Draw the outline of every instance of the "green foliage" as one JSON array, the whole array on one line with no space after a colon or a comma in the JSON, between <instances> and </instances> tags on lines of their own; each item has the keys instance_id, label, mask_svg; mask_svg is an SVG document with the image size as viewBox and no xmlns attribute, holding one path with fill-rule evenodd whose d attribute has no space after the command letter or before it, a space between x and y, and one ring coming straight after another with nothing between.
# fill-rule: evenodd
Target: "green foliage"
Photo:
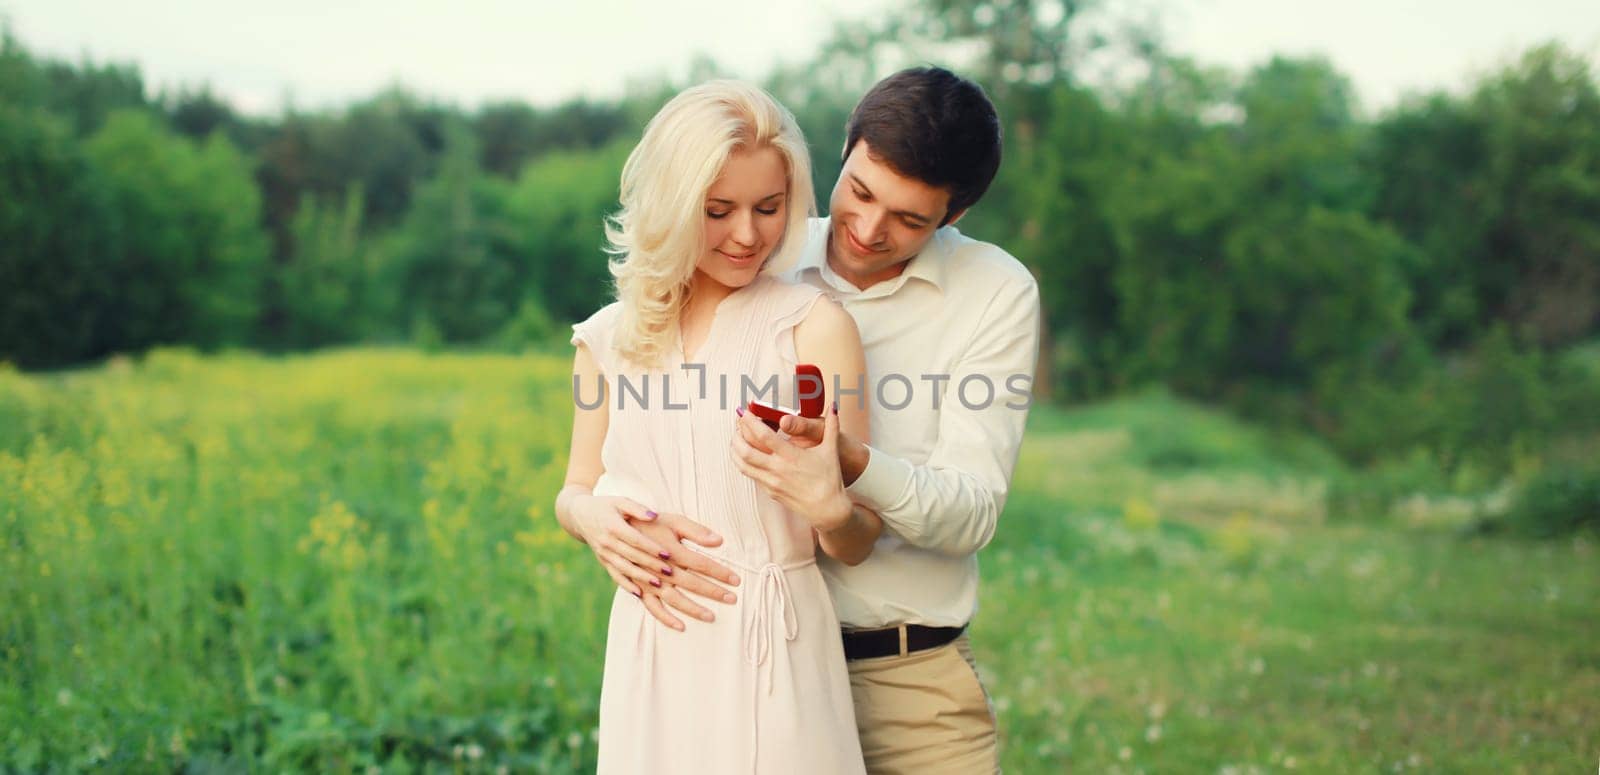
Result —
<instances>
[{"instance_id":1,"label":"green foliage","mask_svg":"<svg viewBox=\"0 0 1600 775\"><path fill-rule=\"evenodd\" d=\"M515 317L495 336L495 344L505 351L518 352L566 344L563 327L556 324L537 299L523 299Z\"/></svg>"},{"instance_id":2,"label":"green foliage","mask_svg":"<svg viewBox=\"0 0 1600 775\"><path fill-rule=\"evenodd\" d=\"M0 768L25 771L433 771L592 772L606 614L615 590L585 549L558 528L549 506L563 478L570 400L567 357L358 350L269 359L163 349L97 369L42 376L0 371ZM1001 726L1006 771L1217 771L1229 766L1333 772L1360 768L1561 771L1600 741L1588 720L1600 712L1600 668L1593 661L1600 573L1588 535L1553 542L1490 541L1361 521L1323 525L1322 484L1343 468L1319 440L1253 425L1155 390L1066 412L1036 406L998 533L982 557L985 577L971 639Z\"/></svg>"},{"instance_id":3,"label":"green foliage","mask_svg":"<svg viewBox=\"0 0 1600 775\"><path fill-rule=\"evenodd\" d=\"M277 306L283 316L284 344L291 347L309 347L359 339L370 332L373 322L370 298L377 273L372 245L361 239L362 192L352 188L344 198L342 205L323 204L307 198L292 224L294 251L289 261L276 266L277 286L282 298Z\"/></svg>"},{"instance_id":4,"label":"green foliage","mask_svg":"<svg viewBox=\"0 0 1600 775\"><path fill-rule=\"evenodd\" d=\"M200 357L193 352L164 349L96 371L34 378L0 370L0 770L226 770L337 771L375 766L497 768L543 772L591 772L599 663L593 659L610 595L547 511L563 475L568 394L565 359L494 356L422 358L413 353L368 351L306 358Z\"/></svg>"},{"instance_id":5,"label":"green foliage","mask_svg":"<svg viewBox=\"0 0 1600 775\"><path fill-rule=\"evenodd\" d=\"M1002 244L1027 264L1041 285L1045 326L1037 394L1061 401L1116 395L1153 382L1266 420L1324 433L1350 461L1405 471L1421 449L1452 489L1489 484L1585 444L1593 383L1549 354L1600 329L1600 89L1590 62L1557 46L1540 47L1480 79L1464 96L1428 95L1372 121L1359 116L1351 83L1324 59L1274 57L1239 73L1173 56L1140 24L1109 34L1079 3L955 3L927 0L872 24L841 27L812 60L779 67L767 86L796 113L809 138L823 208L836 176L844 120L857 97L890 67L965 53L1005 120L1006 160L989 194L959 225L964 232ZM639 126L681 85L661 78L634 84L618 102L578 100L548 109L503 102L468 113L394 89L341 109L246 121L204 87L146 101L136 67L35 59L7 31L0 41L0 98L9 137L0 224L8 230L1 356L28 367L62 365L159 342L284 347L409 339L432 349L457 344L533 347L609 300L601 221L615 206L618 173ZM1111 46L1132 57L1132 76L1090 88L1077 75L1085 57ZM727 74L715 61L698 60L689 80Z\"/></svg>"},{"instance_id":6,"label":"green foliage","mask_svg":"<svg viewBox=\"0 0 1600 775\"><path fill-rule=\"evenodd\" d=\"M806 139L811 158L813 184L818 215L826 215L830 196L842 165L842 151L845 138L845 125L856 98L870 83L857 90L843 86L838 82L849 78L829 78L827 71L847 65L841 57L830 61L778 69L768 80L767 88L777 99L795 112L795 118Z\"/></svg>"},{"instance_id":7,"label":"green foliage","mask_svg":"<svg viewBox=\"0 0 1600 775\"><path fill-rule=\"evenodd\" d=\"M160 104L174 132L196 139L202 139L215 132L223 132L236 144L251 152L259 143L259 126L239 116L225 98L217 96L208 85L195 89L184 88L173 94L164 96Z\"/></svg>"},{"instance_id":8,"label":"green foliage","mask_svg":"<svg viewBox=\"0 0 1600 775\"><path fill-rule=\"evenodd\" d=\"M610 277L604 245L604 217L617 209L620 174L631 144L615 143L593 152L554 152L525 167L508 194L507 205L513 219L516 251L525 273L524 288L553 318L568 321L582 320L610 300Z\"/></svg>"},{"instance_id":9,"label":"green foliage","mask_svg":"<svg viewBox=\"0 0 1600 775\"><path fill-rule=\"evenodd\" d=\"M1428 449L1418 446L1405 453L1397 445L1380 459L1346 471L1341 475L1330 479L1326 497L1330 518L1343 522L1362 522L1372 524L1390 524L1393 507L1408 498L1459 495L1463 493L1475 494L1486 486L1484 482L1460 481L1445 470Z\"/></svg>"},{"instance_id":10,"label":"green foliage","mask_svg":"<svg viewBox=\"0 0 1600 775\"><path fill-rule=\"evenodd\" d=\"M1481 79L1466 96L1430 95L1370 122L1358 116L1349 82L1321 59L1274 58L1242 74L1172 57L1134 30L1140 80L1091 90L1076 78L1081 56L1109 43L1082 30L1084 4L926 1L875 25L844 26L813 60L782 68L769 83L808 132L822 206L836 177L844 116L888 62L966 52L1006 121L1007 159L991 192L960 226L1022 257L1040 281L1047 325L1041 387L1064 399L1121 396L1068 414L1037 406L1000 533L989 551L977 643L1004 729L1008 770L1555 769L1595 746L1594 569L1600 396L1600 97L1591 63L1548 45ZM162 349L91 372L26 377L0 363L0 769L592 769L594 704L607 584L542 511L560 481L565 358L342 353L275 361ZM407 336L429 351L464 342L535 352L607 299L601 230L631 138L678 84L654 82L613 103L489 106L471 115L394 90L346 108L247 122L205 90L148 102L137 67L37 59L0 31L0 358L27 368L58 366L163 342L303 346ZM1500 511L1512 532L1573 538L1532 546L1400 530ZM1147 382L1272 419L1278 429L1255 428Z\"/></svg>"},{"instance_id":11,"label":"green foliage","mask_svg":"<svg viewBox=\"0 0 1600 775\"><path fill-rule=\"evenodd\" d=\"M427 320L446 342L479 342L497 331L515 314L529 272L517 249L518 235L509 207L508 184L483 175L477 164L478 150L464 126L452 125L447 132L449 146L438 176L421 187L399 230L393 266L402 307L415 319Z\"/></svg>"},{"instance_id":12,"label":"green foliage","mask_svg":"<svg viewBox=\"0 0 1600 775\"><path fill-rule=\"evenodd\" d=\"M60 62L45 62L43 69L48 107L57 113L69 117L80 135L87 135L99 129L113 115L122 111L147 109L149 105L145 97L142 76L136 66L114 64L96 65L86 61L76 66Z\"/></svg>"},{"instance_id":13,"label":"green foliage","mask_svg":"<svg viewBox=\"0 0 1600 775\"><path fill-rule=\"evenodd\" d=\"M101 353L110 347L107 313L120 279L115 272L117 245L111 226L113 211L98 174L62 122L38 110L0 103L0 357L30 368L56 366Z\"/></svg>"},{"instance_id":14,"label":"green foliage","mask_svg":"<svg viewBox=\"0 0 1600 775\"><path fill-rule=\"evenodd\" d=\"M485 172L509 179L515 178L527 163L549 153L565 150L584 150L598 148L612 142L617 136L634 134L637 130L626 123L623 107L615 104L599 103L579 98L549 110L539 110L521 103L500 103L483 106L473 119L473 128L481 147L480 163Z\"/></svg>"},{"instance_id":15,"label":"green foliage","mask_svg":"<svg viewBox=\"0 0 1600 775\"><path fill-rule=\"evenodd\" d=\"M1560 537L1582 530L1600 532L1600 467L1591 460L1588 465L1562 465L1539 473L1520 488L1510 509L1501 521L1513 531L1540 538Z\"/></svg>"},{"instance_id":16,"label":"green foliage","mask_svg":"<svg viewBox=\"0 0 1600 775\"><path fill-rule=\"evenodd\" d=\"M76 135L84 136L98 129L112 113L122 110L148 108L142 77L136 66L123 64L98 65L87 60L74 64L48 58L34 57L17 41L5 19L0 18L0 103L43 109L61 118Z\"/></svg>"},{"instance_id":17,"label":"green foliage","mask_svg":"<svg viewBox=\"0 0 1600 775\"><path fill-rule=\"evenodd\" d=\"M0 20L0 103L33 107L40 107L46 98L42 76L29 53L16 39L8 22Z\"/></svg>"},{"instance_id":18,"label":"green foliage","mask_svg":"<svg viewBox=\"0 0 1600 775\"><path fill-rule=\"evenodd\" d=\"M1600 164L1600 86L1587 58L1552 45L1530 50L1518 63L1488 78L1473 95L1472 107L1484 120L1486 137L1485 184L1490 196L1483 213L1489 223L1487 241L1491 249L1479 277L1489 306L1529 338L1544 345L1571 343L1593 331L1600 318Z\"/></svg>"},{"instance_id":19,"label":"green foliage","mask_svg":"<svg viewBox=\"0 0 1600 775\"><path fill-rule=\"evenodd\" d=\"M1159 379L1201 396L1220 397L1242 383L1261 381L1302 389L1326 369L1369 371L1388 354L1408 347L1408 290L1400 268L1415 259L1407 242L1354 210L1364 199L1361 181L1349 172L1357 149L1348 85L1321 61L1295 62L1278 59L1257 71L1229 97L1244 110L1239 123L1199 123L1191 111L1226 94L1202 72L1171 65L1121 115L1109 112L1087 92L1057 87L1039 140L1020 140L1022 158L981 207L998 213L973 224L980 234L1017 203L1026 215L1018 250L1037 266L1051 328L1066 338L1073 367L1060 373L1071 389L1097 391Z\"/></svg>"},{"instance_id":20,"label":"green foliage","mask_svg":"<svg viewBox=\"0 0 1600 775\"><path fill-rule=\"evenodd\" d=\"M1379 124L1374 154L1381 191L1375 211L1422 247L1427 259L1413 267L1411 282L1419 291L1416 315L1433 342L1449 346L1461 345L1496 321L1508 323L1519 335L1545 346L1571 343L1593 332L1600 321L1600 170L1600 87L1587 59L1552 44L1528 51L1519 61L1483 79L1465 101L1439 96L1403 108Z\"/></svg>"},{"instance_id":21,"label":"green foliage","mask_svg":"<svg viewBox=\"0 0 1600 775\"><path fill-rule=\"evenodd\" d=\"M1047 339L1040 365L1042 387L1064 397L1105 395L1120 387L1122 354L1118 317L1123 301L1115 287L1116 268L1123 263L1125 248L1116 191L1134 164L1135 143L1125 121L1108 109L1094 93L1084 89L1056 87L1041 96L1048 103L1035 109L1035 131L1010 135L1007 161L987 197L961 222L960 227L978 235L1015 234L1012 251L1029 265L1039 283ZM1006 221L1020 214L1022 228L1009 228Z\"/></svg>"},{"instance_id":22,"label":"green foliage","mask_svg":"<svg viewBox=\"0 0 1600 775\"><path fill-rule=\"evenodd\" d=\"M408 341L423 351L430 353L438 353L445 349L446 342L440 329L431 319L422 314L418 313L411 317L408 335Z\"/></svg>"},{"instance_id":23,"label":"green foliage","mask_svg":"<svg viewBox=\"0 0 1600 775\"><path fill-rule=\"evenodd\" d=\"M1481 121L1460 101L1440 94L1402 107L1377 124L1369 156L1378 187L1373 213L1418 247L1417 260L1402 266L1414 298L1410 315L1423 339L1436 346L1458 349L1474 339L1485 316L1476 274L1489 250L1480 203L1487 193L1478 182L1482 175L1486 140Z\"/></svg>"},{"instance_id":24,"label":"green foliage","mask_svg":"<svg viewBox=\"0 0 1600 775\"><path fill-rule=\"evenodd\" d=\"M249 342L254 335L267 259L266 242L256 223L261 202L247 162L224 137L216 134L199 146L170 134L145 112L115 114L86 144L87 153L102 175L115 211L113 244L121 250L113 272L118 290L106 314L107 325L115 325L107 338L116 349L138 348L158 343L191 342L208 347Z\"/></svg>"},{"instance_id":25,"label":"green foliage","mask_svg":"<svg viewBox=\"0 0 1600 775\"><path fill-rule=\"evenodd\" d=\"M443 108L422 102L397 88L334 113L306 114L291 110L259 139L259 181L265 208L262 219L273 238L274 254L279 261L286 261L293 246L291 224L305 197L321 201L340 201L353 186L363 191L362 225L366 233L394 227L410 209L415 188L437 172L444 147L444 126L453 117ZM269 310L268 320L281 320L281 312Z\"/></svg>"},{"instance_id":26,"label":"green foliage","mask_svg":"<svg viewBox=\"0 0 1600 775\"><path fill-rule=\"evenodd\" d=\"M924 0L912 20L903 24L915 31L939 40L977 42L984 54L977 60L984 82L1002 91L1012 85L1024 82L1041 83L1062 79L1070 73L1071 56L1082 49L1075 32L1081 13L1089 4L1076 0L1029 0L1025 3L1001 0Z\"/></svg>"},{"instance_id":27,"label":"green foliage","mask_svg":"<svg viewBox=\"0 0 1600 775\"><path fill-rule=\"evenodd\" d=\"M1600 377L1567 360L1516 343L1503 326L1492 331L1474 352L1431 364L1415 379L1390 383L1368 380L1329 383L1320 390L1329 421L1328 437L1344 454L1357 461L1373 461L1390 454L1404 455L1423 450L1444 472L1477 469L1488 472L1511 472L1526 458L1552 449L1562 440L1600 433L1600 414L1593 397L1600 394Z\"/></svg>"},{"instance_id":28,"label":"green foliage","mask_svg":"<svg viewBox=\"0 0 1600 775\"><path fill-rule=\"evenodd\" d=\"M1387 229L1358 214L1313 207L1301 213L1259 212L1256 218L1236 226L1224 245L1222 258L1227 285L1216 289L1230 299L1232 332L1227 352L1215 352L1216 364L1223 365L1223 373L1247 374L1296 386L1307 385L1320 370L1341 368L1371 372L1385 355L1407 346L1406 310L1410 295L1396 267L1411 259L1410 246ZM1189 371L1199 378L1211 370L1195 362ZM1204 352L1189 354L1204 360Z\"/></svg>"}]
</instances>

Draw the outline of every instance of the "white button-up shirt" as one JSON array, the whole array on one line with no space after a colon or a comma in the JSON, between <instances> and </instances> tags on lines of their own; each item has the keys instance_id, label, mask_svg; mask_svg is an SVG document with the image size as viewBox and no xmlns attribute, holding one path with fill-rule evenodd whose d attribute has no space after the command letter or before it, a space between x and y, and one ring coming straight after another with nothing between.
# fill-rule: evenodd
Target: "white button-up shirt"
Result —
<instances>
[{"instance_id":1,"label":"white button-up shirt","mask_svg":"<svg viewBox=\"0 0 1600 775\"><path fill-rule=\"evenodd\" d=\"M899 276L860 290L833 272L826 261L828 219L812 219L806 249L785 277L818 287L852 313L862 336L868 373L865 385L828 386L830 399L867 401L872 439L868 466L847 491L854 501L881 514L886 528L869 559L854 568L825 557L818 558L842 624L855 629L908 623L939 626L967 625L977 610L978 552L994 535L1024 431L1038 348L1040 320L1038 286L1027 268L999 247L963 236L953 227L942 227ZM864 386L864 395L847 392Z\"/></svg>"}]
</instances>

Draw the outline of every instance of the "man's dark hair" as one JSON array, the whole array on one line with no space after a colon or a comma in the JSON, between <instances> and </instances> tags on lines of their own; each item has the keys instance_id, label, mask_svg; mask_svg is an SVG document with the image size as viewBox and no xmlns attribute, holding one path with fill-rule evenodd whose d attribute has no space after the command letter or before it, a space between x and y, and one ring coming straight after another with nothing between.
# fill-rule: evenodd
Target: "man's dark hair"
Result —
<instances>
[{"instance_id":1,"label":"man's dark hair","mask_svg":"<svg viewBox=\"0 0 1600 775\"><path fill-rule=\"evenodd\" d=\"M846 124L847 138L843 156L846 160L859 141L866 140L873 156L900 174L949 191L950 201L941 225L979 200L988 188L1000 166L1002 129L994 107L979 85L940 67L919 67L900 71L879 82L857 103Z\"/></svg>"}]
</instances>

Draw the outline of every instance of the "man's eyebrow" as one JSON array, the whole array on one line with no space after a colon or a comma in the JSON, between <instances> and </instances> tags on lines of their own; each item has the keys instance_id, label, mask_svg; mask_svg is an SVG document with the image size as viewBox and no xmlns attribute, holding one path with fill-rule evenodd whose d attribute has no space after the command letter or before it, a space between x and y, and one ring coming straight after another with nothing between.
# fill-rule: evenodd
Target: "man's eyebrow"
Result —
<instances>
[{"instance_id":1,"label":"man's eyebrow","mask_svg":"<svg viewBox=\"0 0 1600 775\"><path fill-rule=\"evenodd\" d=\"M929 216L909 210L891 210L890 212L895 215L924 222L931 222L933 219ZM872 195L871 189L858 177L852 173L848 175L852 182L867 193L868 195Z\"/></svg>"},{"instance_id":2,"label":"man's eyebrow","mask_svg":"<svg viewBox=\"0 0 1600 775\"><path fill-rule=\"evenodd\" d=\"M780 191L769 195L757 201L757 205L780 197L784 196L786 192ZM730 200L719 198L708 198L708 202L732 205L738 204Z\"/></svg>"}]
</instances>

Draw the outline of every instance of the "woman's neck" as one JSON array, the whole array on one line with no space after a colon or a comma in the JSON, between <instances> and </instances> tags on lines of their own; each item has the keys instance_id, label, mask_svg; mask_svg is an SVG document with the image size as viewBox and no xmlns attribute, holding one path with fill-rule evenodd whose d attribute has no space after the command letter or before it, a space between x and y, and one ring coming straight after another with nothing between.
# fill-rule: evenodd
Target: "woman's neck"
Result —
<instances>
[{"instance_id":1,"label":"woman's neck","mask_svg":"<svg viewBox=\"0 0 1600 775\"><path fill-rule=\"evenodd\" d=\"M723 299L732 294L736 289L723 285L697 269L691 278L688 300L682 311L681 318L687 319L705 311L715 309Z\"/></svg>"}]
</instances>

